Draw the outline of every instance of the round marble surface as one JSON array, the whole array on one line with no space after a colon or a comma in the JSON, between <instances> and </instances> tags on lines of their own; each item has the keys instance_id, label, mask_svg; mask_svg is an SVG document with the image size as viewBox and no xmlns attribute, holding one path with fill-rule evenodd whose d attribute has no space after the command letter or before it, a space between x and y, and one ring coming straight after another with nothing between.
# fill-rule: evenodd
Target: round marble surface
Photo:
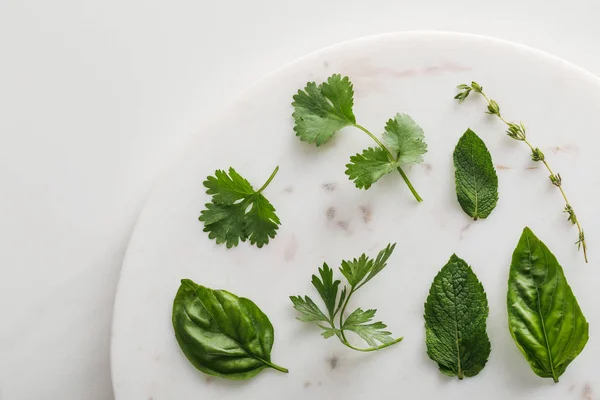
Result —
<instances>
[{"instance_id":1,"label":"round marble surface","mask_svg":"<svg viewBox=\"0 0 600 400\"><path fill-rule=\"evenodd\" d=\"M412 33L372 37L338 45L310 55L266 77L238 99L227 112L195 138L169 174L157 184L138 220L124 263L115 306L112 341L112 369L115 398L151 400L217 398L225 400L254 399L313 399L377 397L385 399L481 399L591 399L593 391L600 391L600 379L595 367L600 351L594 328L600 324L597 257L600 246L594 207L600 181L600 160L594 152L600 130L600 83L594 76L565 62L529 48L487 38L445 33ZM535 376L513 342L507 329L506 296L509 259L524 226L530 226L557 256L589 322L591 338L584 352L574 361L557 385ZM276 330L272 361L291 369L288 376L269 369L248 382L233 382L204 375L190 365L176 344L171 324L172 300L183 277L253 299L270 318ZM293 131L291 96L309 80L322 81L334 72L349 75L355 87L355 114L359 123L380 133L387 119L397 112L409 113L424 130L429 147L424 164L409 169L409 177L425 201L418 205L396 173L384 178L367 191L358 191L343 173L349 156L370 145L369 138L357 130L344 129L328 144L319 148L299 141ZM454 252L471 264L487 291L490 308L488 331L493 348L488 364L479 376L461 381L442 375L425 353L423 307L432 279ZM355 306L378 308L378 315L403 342L381 352L366 354L351 351L333 339L323 340L316 327L298 322L287 296L313 293L309 278L325 260L331 266L364 252L373 255L388 242L399 243L386 269L357 295ZM272 243L260 250L246 243L229 250L210 241L196 218L208 199L201 182L216 169L234 167L255 185L260 185L277 164L282 168L265 193L277 209L283 224ZM499 177L500 202L488 220L473 222L459 208L454 191L452 151L460 135L469 127L480 135L491 151ZM500 105L507 118L525 121L532 142L541 148L561 177L587 233L591 261L587 266L573 244L577 232L566 220L560 195L548 181L546 172L531 161L526 147L506 136L502 124L484 113L483 99L473 96L460 106L453 100L456 84L477 80Z\"/></svg>"}]
</instances>

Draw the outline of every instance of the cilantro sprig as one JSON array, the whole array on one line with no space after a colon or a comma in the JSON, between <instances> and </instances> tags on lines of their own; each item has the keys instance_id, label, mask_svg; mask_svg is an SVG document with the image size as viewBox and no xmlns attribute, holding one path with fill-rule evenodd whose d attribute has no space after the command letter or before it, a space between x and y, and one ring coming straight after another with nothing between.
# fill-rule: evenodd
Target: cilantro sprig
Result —
<instances>
[{"instance_id":1,"label":"cilantro sprig","mask_svg":"<svg viewBox=\"0 0 600 400\"><path fill-rule=\"evenodd\" d=\"M209 239L215 239L218 244L225 243L228 249L238 245L239 241L249 240L251 244L255 245L260 248L264 245L269 243L269 239L275 237L277 229L281 223L273 206L262 194L278 172L280 167L276 167L264 185L259 189L255 191L249 182L232 168L227 172L223 170L216 170L214 176L209 176L203 184L207 188L206 193L212 196L212 202L205 204L206 209L202 210L198 221L204 222L204 231L209 233Z\"/></svg>"},{"instance_id":2,"label":"cilantro sprig","mask_svg":"<svg viewBox=\"0 0 600 400\"><path fill-rule=\"evenodd\" d=\"M326 338L337 336L344 345L354 350L365 352L376 351L400 342L403 338L394 339L390 331L384 330L388 327L381 321L373 322L377 310L357 308L346 317L346 310L353 295L362 287L386 267L387 261L394 251L396 244L389 244L385 249L381 250L375 259L370 258L363 254L358 258L342 262L339 269L349 285L343 285L340 291L341 280L334 280L333 271L325 262L319 270L319 276L312 275L312 283L319 294L325 305L325 312L308 296L289 296L294 308L300 313L298 320L305 322L315 322L323 330L322 335ZM352 332L364 340L370 346L365 348L357 347L349 342L347 332Z\"/></svg>"},{"instance_id":3,"label":"cilantro sprig","mask_svg":"<svg viewBox=\"0 0 600 400\"><path fill-rule=\"evenodd\" d=\"M337 131L348 126L352 126L362 131L374 140L378 147L366 149L351 157L345 172L359 189L369 189L378 179L394 170L398 171L417 201L421 202L422 200L405 173L401 166L420 164L427 149L423 131L408 115L398 113L387 122L383 136L383 141L357 122L353 110L353 86L348 77L335 74L319 85L314 82L308 82L305 88L293 96L293 117L295 121L294 131L300 140L320 146L329 141Z\"/></svg>"}]
</instances>

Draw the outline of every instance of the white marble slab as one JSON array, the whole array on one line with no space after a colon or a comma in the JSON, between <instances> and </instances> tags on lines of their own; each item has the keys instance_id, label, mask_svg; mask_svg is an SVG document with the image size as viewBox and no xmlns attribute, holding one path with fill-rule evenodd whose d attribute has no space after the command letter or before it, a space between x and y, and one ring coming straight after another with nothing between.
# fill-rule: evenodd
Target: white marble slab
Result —
<instances>
[{"instance_id":1,"label":"white marble slab","mask_svg":"<svg viewBox=\"0 0 600 400\"><path fill-rule=\"evenodd\" d=\"M599 295L594 286L600 276L595 249L600 248L595 202L600 178L597 172L600 161L594 151L600 124L595 111L600 108L600 82L593 76L563 61L523 47L484 38L450 34L396 34L361 40L323 50L269 76L243 95L228 112L194 140L171 173L156 186L139 219L126 256L116 301L112 342L113 385L117 399L298 399L358 398L373 394L384 399L408 398L517 399L579 399L600 385L595 363L600 353L594 329L600 322ZM533 375L508 333L505 301L509 260L524 225L530 226L558 257L590 323L591 341L557 385ZM170 320L172 301L181 278L190 278L206 286L225 289L254 300L271 319L277 331L272 360L291 369L287 376L268 370L249 382L231 382L202 375L189 364L175 343ZM355 86L355 113L359 122L378 133L395 112L409 113L424 129L429 146L425 163L407 172L425 202L417 204L397 175L389 175L367 191L358 191L343 173L349 156L372 143L358 131L344 128L329 145L318 148L301 142L292 134L291 95L308 80L320 81L336 71L350 76ZM388 242L399 242L388 268L359 294L355 304L379 308L379 315L396 335L406 336L403 343L375 354L357 354L334 340L322 340L316 328L297 322L288 295L311 293L310 276L324 260L331 265L364 252L374 254ZM441 375L424 351L423 304L432 279L454 251L472 265L486 289L490 305L488 332L493 346L489 363L479 376L461 382ZM272 244L260 250L244 244L230 251L208 239L196 217L207 199L201 184L208 173L232 165L255 184L260 184L277 164L282 169L266 192L284 223ZM451 153L457 140L467 127L474 129L487 143L498 169L500 189L499 205L488 220L473 223L460 209L455 199ZM525 121L532 141L543 150L561 176L588 235L591 263L587 266L573 244L577 232L566 222L559 193L548 182L545 171L535 168L525 147L505 136L502 124L485 114L482 99L474 97L459 106L452 98L457 84L477 79L498 102L507 117Z\"/></svg>"}]
</instances>

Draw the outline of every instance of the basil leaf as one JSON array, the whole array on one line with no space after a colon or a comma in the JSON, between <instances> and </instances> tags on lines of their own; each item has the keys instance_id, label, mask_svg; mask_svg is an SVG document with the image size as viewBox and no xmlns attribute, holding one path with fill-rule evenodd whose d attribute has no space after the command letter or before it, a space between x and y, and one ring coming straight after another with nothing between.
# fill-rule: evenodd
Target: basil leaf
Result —
<instances>
[{"instance_id":1,"label":"basil leaf","mask_svg":"<svg viewBox=\"0 0 600 400\"><path fill-rule=\"evenodd\" d=\"M509 277L507 301L510 332L518 348L524 355L534 372L540 377L551 378L556 382L570 364L584 348L588 340L588 324L566 279L562 268L555 257L545 245L526 227L513 254Z\"/></svg>"},{"instance_id":2,"label":"basil leaf","mask_svg":"<svg viewBox=\"0 0 600 400\"><path fill-rule=\"evenodd\" d=\"M444 374L451 376L456 376L460 379L477 375L485 366L491 350L491 346L486 330L486 321L489 311L487 299L483 286L467 263L453 254L449 261L441 270L434 279L425 306L425 320L427 353L431 359L437 362L440 370Z\"/></svg>"},{"instance_id":3,"label":"basil leaf","mask_svg":"<svg viewBox=\"0 0 600 400\"><path fill-rule=\"evenodd\" d=\"M238 297L224 290L213 290L196 284L191 280L183 279L174 301L172 319L175 335L181 349L190 362L198 369L207 374L235 380L249 379L268 367L284 372L289 371L270 362L270 355L274 339L274 330L268 318L251 300Z\"/></svg>"},{"instance_id":4,"label":"basil leaf","mask_svg":"<svg viewBox=\"0 0 600 400\"><path fill-rule=\"evenodd\" d=\"M498 198L498 180L491 156L485 144L472 130L468 129L459 140L454 151L455 176L457 199L463 211L475 220L481 218L485 220L496 206Z\"/></svg>"}]
</instances>

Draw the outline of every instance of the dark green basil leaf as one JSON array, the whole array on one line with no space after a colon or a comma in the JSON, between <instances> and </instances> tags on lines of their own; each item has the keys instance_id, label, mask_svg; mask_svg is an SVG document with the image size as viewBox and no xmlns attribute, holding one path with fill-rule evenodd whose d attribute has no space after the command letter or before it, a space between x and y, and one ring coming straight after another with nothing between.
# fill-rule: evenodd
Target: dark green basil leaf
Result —
<instances>
[{"instance_id":1,"label":"dark green basil leaf","mask_svg":"<svg viewBox=\"0 0 600 400\"><path fill-rule=\"evenodd\" d=\"M213 290L196 284L191 280L183 279L174 301L172 319L176 338L184 354L195 367L206 374L238 380L251 378L267 367L274 368L284 373L288 370L271 363L270 355L274 340L274 332L273 327L266 315L249 299L238 297L224 290Z\"/></svg>"},{"instance_id":2,"label":"dark green basil leaf","mask_svg":"<svg viewBox=\"0 0 600 400\"><path fill-rule=\"evenodd\" d=\"M562 268L553 254L533 233L529 228L525 228L513 255L510 270L507 301L510 332L518 348L524 355L534 372L540 377L551 378L556 382L570 364L584 348L588 340L588 324L566 279Z\"/></svg>"},{"instance_id":3,"label":"dark green basil leaf","mask_svg":"<svg viewBox=\"0 0 600 400\"><path fill-rule=\"evenodd\" d=\"M486 321L489 312L487 298L483 287L475 274L466 262L453 254L449 261L441 270L434 279L425 306L424 316L425 320L427 353L431 359L437 362L440 370L444 374L451 376L456 376L460 379L477 375L485 366L491 350L491 346L486 330Z\"/></svg>"}]
</instances>

